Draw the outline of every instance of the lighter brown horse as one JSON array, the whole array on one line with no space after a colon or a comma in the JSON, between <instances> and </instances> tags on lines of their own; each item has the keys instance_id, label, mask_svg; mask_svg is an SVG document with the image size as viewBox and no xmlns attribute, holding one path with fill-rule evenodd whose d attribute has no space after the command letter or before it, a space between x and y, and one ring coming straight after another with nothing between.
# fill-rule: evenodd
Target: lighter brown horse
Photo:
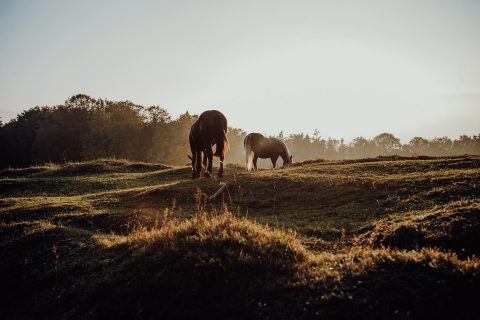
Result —
<instances>
[{"instance_id":1,"label":"lighter brown horse","mask_svg":"<svg viewBox=\"0 0 480 320\"><path fill-rule=\"evenodd\" d=\"M288 148L282 140L275 138L268 138L259 133L250 133L245 137L244 142L244 146L246 153L246 169L249 171L253 169L257 171L257 162L258 158L270 158L274 169L276 167L276 163L279 157L282 157L284 166L292 163L292 155L290 155Z\"/></svg>"},{"instance_id":2,"label":"lighter brown horse","mask_svg":"<svg viewBox=\"0 0 480 320\"><path fill-rule=\"evenodd\" d=\"M213 156L219 157L220 161L220 166L218 174L219 179L223 176L224 158L228 148L227 129L227 119L220 111L214 110L210 110L202 113L198 119L192 126L190 131L189 140L192 155L190 157L192 164L192 179L199 178L202 168L202 162L205 169L204 174L205 177L210 177L212 173L213 161ZM212 149L215 144L216 146L215 154Z\"/></svg>"}]
</instances>

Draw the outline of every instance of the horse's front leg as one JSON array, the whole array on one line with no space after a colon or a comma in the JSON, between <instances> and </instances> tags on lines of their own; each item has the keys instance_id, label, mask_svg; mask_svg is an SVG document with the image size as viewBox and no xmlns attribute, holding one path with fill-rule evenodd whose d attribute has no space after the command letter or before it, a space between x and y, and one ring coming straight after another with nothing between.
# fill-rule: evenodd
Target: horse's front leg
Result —
<instances>
[{"instance_id":1,"label":"horse's front leg","mask_svg":"<svg viewBox=\"0 0 480 320\"><path fill-rule=\"evenodd\" d=\"M207 170L207 163L208 157L205 155L204 154L203 161L203 169L206 170Z\"/></svg>"},{"instance_id":2,"label":"horse's front leg","mask_svg":"<svg viewBox=\"0 0 480 320\"><path fill-rule=\"evenodd\" d=\"M203 154L201 151L197 151L199 152L196 152L195 171L195 177L193 178L199 178L201 172L202 166L202 160Z\"/></svg>"},{"instance_id":3,"label":"horse's front leg","mask_svg":"<svg viewBox=\"0 0 480 320\"><path fill-rule=\"evenodd\" d=\"M274 169L275 167L276 169L276 163L278 159L278 157L271 157L271 161Z\"/></svg>"},{"instance_id":4,"label":"horse's front leg","mask_svg":"<svg viewBox=\"0 0 480 320\"><path fill-rule=\"evenodd\" d=\"M218 177L221 178L223 177L223 173L224 169L223 170L224 164L224 156L221 156L220 159L220 166L218 174Z\"/></svg>"},{"instance_id":5,"label":"horse's front leg","mask_svg":"<svg viewBox=\"0 0 480 320\"><path fill-rule=\"evenodd\" d=\"M211 147L211 146L208 148L207 148L205 156L208 158L207 161L207 167L205 173L204 171L204 176L206 177L210 177L212 173L213 161L213 151Z\"/></svg>"},{"instance_id":6,"label":"horse's front leg","mask_svg":"<svg viewBox=\"0 0 480 320\"><path fill-rule=\"evenodd\" d=\"M192 157L190 157L192 164L191 166L192 170L192 179L196 179L197 177L196 162L197 156L197 152L192 150Z\"/></svg>"}]
</instances>

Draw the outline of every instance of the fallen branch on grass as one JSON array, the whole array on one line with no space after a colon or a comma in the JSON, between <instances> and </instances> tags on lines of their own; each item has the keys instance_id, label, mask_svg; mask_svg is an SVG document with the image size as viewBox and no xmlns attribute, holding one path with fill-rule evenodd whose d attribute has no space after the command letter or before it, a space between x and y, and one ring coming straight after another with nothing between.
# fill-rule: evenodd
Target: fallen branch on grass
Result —
<instances>
[{"instance_id":1,"label":"fallen branch on grass","mask_svg":"<svg viewBox=\"0 0 480 320\"><path fill-rule=\"evenodd\" d=\"M228 185L224 182L220 182L220 187L213 195L208 198L209 201L211 201L215 199L219 194L221 194L226 187Z\"/></svg>"}]
</instances>

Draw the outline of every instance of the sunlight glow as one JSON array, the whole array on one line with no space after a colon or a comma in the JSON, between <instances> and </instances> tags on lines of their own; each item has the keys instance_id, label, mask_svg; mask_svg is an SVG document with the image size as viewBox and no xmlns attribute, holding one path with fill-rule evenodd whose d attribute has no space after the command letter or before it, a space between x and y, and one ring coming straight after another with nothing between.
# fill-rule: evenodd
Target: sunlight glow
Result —
<instances>
[{"instance_id":1,"label":"sunlight glow","mask_svg":"<svg viewBox=\"0 0 480 320\"><path fill-rule=\"evenodd\" d=\"M372 137L382 132L391 132L405 141L416 135L428 137L479 133L480 127L474 119L480 117L480 3L476 1L371 1L261 1L224 2L220 1L163 1L143 4L98 2L67 3L56 1L37 3L1 3L0 34L2 41L0 56L0 116L6 121L22 110L37 105L55 105L78 93L116 100L130 100L143 105L161 105L176 117L186 111L197 115L206 109L220 109L226 114L231 126L268 134L320 131L322 136L350 139L359 136Z\"/></svg>"}]
</instances>

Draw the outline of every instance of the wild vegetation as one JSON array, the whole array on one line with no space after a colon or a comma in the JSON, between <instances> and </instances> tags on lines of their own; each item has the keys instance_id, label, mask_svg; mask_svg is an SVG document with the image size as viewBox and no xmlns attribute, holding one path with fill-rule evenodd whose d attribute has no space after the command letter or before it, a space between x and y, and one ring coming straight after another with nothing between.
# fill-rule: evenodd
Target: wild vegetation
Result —
<instances>
[{"instance_id":1,"label":"wild vegetation","mask_svg":"<svg viewBox=\"0 0 480 320\"><path fill-rule=\"evenodd\" d=\"M159 106L144 107L129 101L112 101L105 99L95 99L86 95L81 94L69 98L63 105L36 107L26 110L7 123L0 122L0 167L17 167L43 164L48 162L61 163L69 161L89 161L101 158L120 158L135 161L160 162L175 165L182 165L189 160L185 157L190 153L187 137L192 123L197 119L197 115L191 115L187 112L173 120L167 110ZM441 137L428 140L420 137L415 137L406 144L401 144L399 139L390 133L382 133L370 140L359 136L349 143L341 139L322 137L317 129L312 135L301 133L285 136L281 131L276 137L284 140L293 155L296 162L319 158L328 160L351 159L393 155L412 156L420 155L433 156L447 156L467 154L480 155L480 134L471 136L463 135L453 140L447 137ZM226 158L227 163L244 164L243 142L246 132L237 128L230 128L228 135L230 150ZM267 167L272 165L268 160L259 161L259 166Z\"/></svg>"},{"instance_id":2,"label":"wild vegetation","mask_svg":"<svg viewBox=\"0 0 480 320\"><path fill-rule=\"evenodd\" d=\"M393 156L354 160L311 160L280 169L249 173L231 164L225 170L227 187L222 194L212 201L207 200L220 187L216 179L191 180L191 168L111 159L4 169L0 173L0 284L2 318L212 318L303 319L330 318L475 319L480 311L477 296L480 285L479 235L480 219L480 157L470 156L436 158L424 157L409 158Z\"/></svg>"}]
</instances>

